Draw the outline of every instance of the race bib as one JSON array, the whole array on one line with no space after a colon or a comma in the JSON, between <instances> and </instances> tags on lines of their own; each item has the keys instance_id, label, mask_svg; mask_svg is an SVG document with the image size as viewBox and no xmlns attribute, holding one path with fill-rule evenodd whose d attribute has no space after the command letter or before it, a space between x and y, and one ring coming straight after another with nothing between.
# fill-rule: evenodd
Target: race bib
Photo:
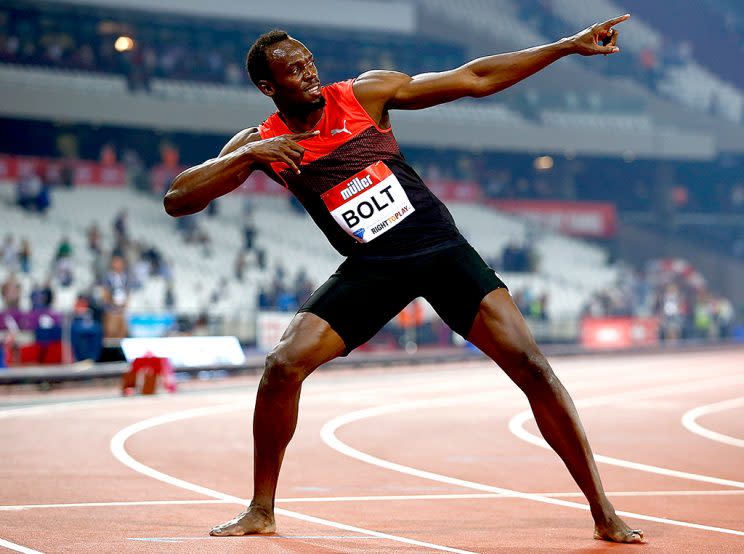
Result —
<instances>
[{"instance_id":1,"label":"race bib","mask_svg":"<svg viewBox=\"0 0 744 554\"><path fill-rule=\"evenodd\" d=\"M336 222L349 235L362 244L369 242L393 228L409 215L415 211L398 179L382 161L378 161L324 193L321 197Z\"/></svg>"}]
</instances>

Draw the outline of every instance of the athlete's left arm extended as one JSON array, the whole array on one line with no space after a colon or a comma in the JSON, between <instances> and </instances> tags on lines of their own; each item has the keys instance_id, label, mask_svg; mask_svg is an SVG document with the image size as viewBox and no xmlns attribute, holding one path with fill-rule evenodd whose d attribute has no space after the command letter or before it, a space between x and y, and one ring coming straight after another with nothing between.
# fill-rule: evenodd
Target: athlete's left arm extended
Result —
<instances>
[{"instance_id":1,"label":"athlete's left arm extended","mask_svg":"<svg viewBox=\"0 0 744 554\"><path fill-rule=\"evenodd\" d=\"M453 70L409 76L395 71L371 71L362 75L355 81L354 90L356 95L368 111L378 112L381 117L387 109L420 109L444 103L464 97L481 97L490 95L505 89L528 77L566 55L577 54L587 56L601 54L613 54L619 52L617 45L618 33L613 26L627 20L631 15L625 15L593 25L574 35L556 42L519 51L479 58Z\"/></svg>"}]
</instances>

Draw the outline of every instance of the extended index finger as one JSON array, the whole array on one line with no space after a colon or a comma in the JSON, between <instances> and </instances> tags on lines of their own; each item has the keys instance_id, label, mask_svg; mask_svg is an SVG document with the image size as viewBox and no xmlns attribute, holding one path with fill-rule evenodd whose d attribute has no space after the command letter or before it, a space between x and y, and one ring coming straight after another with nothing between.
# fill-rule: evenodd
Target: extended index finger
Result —
<instances>
[{"instance_id":1,"label":"extended index finger","mask_svg":"<svg viewBox=\"0 0 744 554\"><path fill-rule=\"evenodd\" d=\"M321 132L317 130L311 130L313 131L308 131L297 133L286 135L286 137L294 141L298 141L310 138L318 135Z\"/></svg>"},{"instance_id":2,"label":"extended index finger","mask_svg":"<svg viewBox=\"0 0 744 554\"><path fill-rule=\"evenodd\" d=\"M625 21L630 18L630 14L626 14L612 19L600 24L600 27L604 29L608 29L617 24Z\"/></svg>"}]
</instances>

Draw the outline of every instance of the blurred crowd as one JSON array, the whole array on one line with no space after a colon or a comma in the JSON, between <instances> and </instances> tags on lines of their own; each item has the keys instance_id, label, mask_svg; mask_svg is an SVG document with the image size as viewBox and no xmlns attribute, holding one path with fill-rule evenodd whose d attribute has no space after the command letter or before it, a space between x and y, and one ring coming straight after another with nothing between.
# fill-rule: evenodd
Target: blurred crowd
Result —
<instances>
[{"instance_id":1,"label":"blurred crowd","mask_svg":"<svg viewBox=\"0 0 744 554\"><path fill-rule=\"evenodd\" d=\"M263 25L246 22L221 22L206 27L198 20L177 17L163 18L138 16L134 13L112 13L91 8L79 9L71 5L54 13L49 6L43 10L31 3L0 9L0 62L42 65L71 69L125 74L132 89L147 90L153 77L223 83L233 85L246 85L248 80L242 61L254 38L266 30ZM307 27L300 32L300 38L315 52L325 79L331 81L349 78L369 69L380 68L416 72L432 70L442 65L455 66L463 61L463 53L460 47L424 39L414 39L396 35L381 37L365 34L363 40L350 33ZM117 50L116 41L121 36L132 41L119 41Z\"/></svg>"},{"instance_id":2,"label":"blurred crowd","mask_svg":"<svg viewBox=\"0 0 744 554\"><path fill-rule=\"evenodd\" d=\"M93 279L92 283L79 282L79 277L76 273L76 255L74 243L69 236L62 236L56 246L51 260L40 260L33 257L30 241L8 232L0 246L0 258L6 277L2 284L3 310L17 310L21 308L23 295L28 295L30 301L24 304L35 310L53 309L55 291L67 289L81 291L75 305L75 312L79 317L89 316L100 326L105 337L122 338L127 334L125 315L130 292L141 288L153 276L158 276L170 283L172 279L170 265L156 245L130 239L126 210L122 209L110 223L113 240L109 249L104 247L103 233L98 223L93 223L86 229L85 238L87 253L86 258L91 260ZM19 277L31 274L46 276L42 279L30 282L30 290L23 290L24 279ZM168 285L164 305L173 307L172 287ZM44 269L38 271L38 265L45 265Z\"/></svg>"},{"instance_id":3,"label":"blurred crowd","mask_svg":"<svg viewBox=\"0 0 744 554\"><path fill-rule=\"evenodd\" d=\"M593 295L583 310L584 316L599 317L615 316L626 317L657 317L660 324L661 338L665 340L692 339L714 339L730 337L736 314L734 307L728 299L717 295L708 290L704 277L686 261L675 259L652 260L641 270L625 269L617 283Z\"/></svg>"},{"instance_id":4,"label":"blurred crowd","mask_svg":"<svg viewBox=\"0 0 744 554\"><path fill-rule=\"evenodd\" d=\"M260 309L272 311L294 312L308 299L315 289L315 285L308 277L304 268L300 268L293 280L289 279L283 266L279 265L275 269L273 277L268 286L262 288L259 294L258 305Z\"/></svg>"}]
</instances>

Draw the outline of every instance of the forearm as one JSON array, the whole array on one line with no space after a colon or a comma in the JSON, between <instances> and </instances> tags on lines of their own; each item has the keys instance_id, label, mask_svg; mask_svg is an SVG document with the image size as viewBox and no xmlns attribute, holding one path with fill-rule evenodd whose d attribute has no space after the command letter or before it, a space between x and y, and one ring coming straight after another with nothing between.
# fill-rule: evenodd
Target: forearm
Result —
<instances>
[{"instance_id":1,"label":"forearm","mask_svg":"<svg viewBox=\"0 0 744 554\"><path fill-rule=\"evenodd\" d=\"M208 160L197 166L192 167L184 171L174 179L164 199L165 210L170 216L177 217L195 213L204 209L212 200L230 192L240 186L251 173L254 161L249 150L244 146L226 155Z\"/></svg>"},{"instance_id":2,"label":"forearm","mask_svg":"<svg viewBox=\"0 0 744 554\"><path fill-rule=\"evenodd\" d=\"M495 55L481 58L472 61L462 67L474 75L472 96L477 97L487 96L505 89L530 76L561 58L575 52L574 47L570 39L562 39L556 42L519 51Z\"/></svg>"}]
</instances>

